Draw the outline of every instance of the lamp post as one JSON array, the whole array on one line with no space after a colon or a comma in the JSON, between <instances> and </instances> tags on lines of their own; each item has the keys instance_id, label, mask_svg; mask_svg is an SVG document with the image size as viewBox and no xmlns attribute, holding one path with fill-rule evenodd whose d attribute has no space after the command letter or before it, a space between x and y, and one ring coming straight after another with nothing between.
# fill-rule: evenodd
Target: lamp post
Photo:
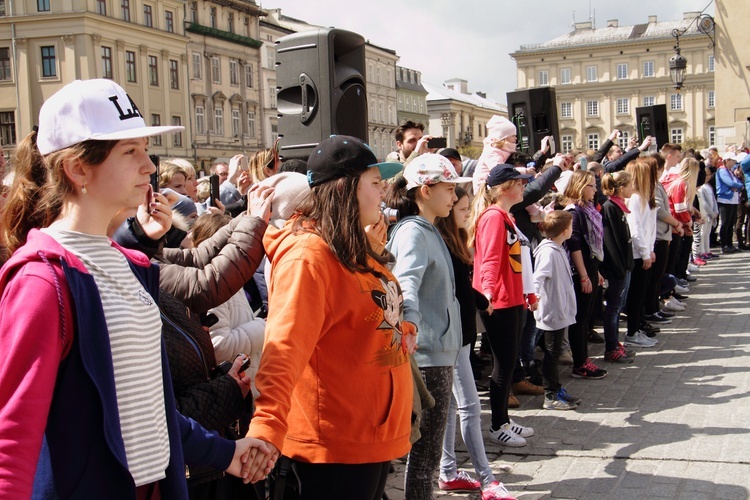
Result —
<instances>
[{"instance_id":1,"label":"lamp post","mask_svg":"<svg viewBox=\"0 0 750 500\"><path fill-rule=\"evenodd\" d=\"M674 48L675 54L670 58L669 63L670 77L674 86L675 90L679 93L684 84L687 65L687 59L680 53L679 40L680 32L676 29L672 31L672 36L676 37L676 43Z\"/></svg>"}]
</instances>

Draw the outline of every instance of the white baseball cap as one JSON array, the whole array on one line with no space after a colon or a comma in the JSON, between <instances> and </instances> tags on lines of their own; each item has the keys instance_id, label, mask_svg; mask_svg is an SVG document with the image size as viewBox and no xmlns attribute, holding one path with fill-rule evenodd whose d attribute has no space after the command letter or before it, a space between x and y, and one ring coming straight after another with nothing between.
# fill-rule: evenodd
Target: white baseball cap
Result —
<instances>
[{"instance_id":1,"label":"white baseball cap","mask_svg":"<svg viewBox=\"0 0 750 500\"><path fill-rule=\"evenodd\" d=\"M454 183L472 182L472 177L460 177L457 173L451 162L445 157L439 154L427 153L419 156L412 160L404 169L403 175L407 182L406 189L407 191L416 187L424 185L429 186L443 182Z\"/></svg>"},{"instance_id":2,"label":"white baseball cap","mask_svg":"<svg viewBox=\"0 0 750 500\"><path fill-rule=\"evenodd\" d=\"M184 130L184 126L147 126L138 108L122 87L109 79L94 79L90 80L77 80L68 84L43 103L39 116L39 129L37 135L37 148L44 155L66 148L87 140L119 140L146 137Z\"/></svg>"}]
</instances>

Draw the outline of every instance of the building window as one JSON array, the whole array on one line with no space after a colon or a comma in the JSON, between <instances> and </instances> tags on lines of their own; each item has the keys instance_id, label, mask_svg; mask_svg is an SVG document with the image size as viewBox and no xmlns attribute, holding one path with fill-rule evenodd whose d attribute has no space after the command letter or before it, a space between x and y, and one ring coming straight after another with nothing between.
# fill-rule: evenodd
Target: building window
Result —
<instances>
[{"instance_id":1,"label":"building window","mask_svg":"<svg viewBox=\"0 0 750 500\"><path fill-rule=\"evenodd\" d=\"M234 15L233 13L229 13L228 16L228 30L230 33L234 33Z\"/></svg>"},{"instance_id":2,"label":"building window","mask_svg":"<svg viewBox=\"0 0 750 500\"><path fill-rule=\"evenodd\" d=\"M249 37L250 37L250 26L249 17L245 16L243 20L244 30L244 36Z\"/></svg>"},{"instance_id":3,"label":"building window","mask_svg":"<svg viewBox=\"0 0 750 500\"><path fill-rule=\"evenodd\" d=\"M254 88L253 65L249 63L248 63L245 67L245 83L248 88Z\"/></svg>"},{"instance_id":4,"label":"building window","mask_svg":"<svg viewBox=\"0 0 750 500\"><path fill-rule=\"evenodd\" d=\"M217 10L215 7L211 7L210 10L210 27L215 29L216 27L217 29L217 20L216 16L217 14Z\"/></svg>"},{"instance_id":5,"label":"building window","mask_svg":"<svg viewBox=\"0 0 750 500\"><path fill-rule=\"evenodd\" d=\"M129 22L130 20L130 4L129 0L121 0L121 16L122 20Z\"/></svg>"},{"instance_id":6,"label":"building window","mask_svg":"<svg viewBox=\"0 0 750 500\"><path fill-rule=\"evenodd\" d=\"M211 58L211 63L212 83L221 83L221 76L220 59L217 55Z\"/></svg>"},{"instance_id":7,"label":"building window","mask_svg":"<svg viewBox=\"0 0 750 500\"><path fill-rule=\"evenodd\" d=\"M57 77L56 66L55 46L41 46L42 70L42 77Z\"/></svg>"},{"instance_id":8,"label":"building window","mask_svg":"<svg viewBox=\"0 0 750 500\"><path fill-rule=\"evenodd\" d=\"M256 128L255 119L255 112L250 110L247 114L248 123L247 121L248 129L248 133L249 137L254 138L256 137L255 126Z\"/></svg>"},{"instance_id":9,"label":"building window","mask_svg":"<svg viewBox=\"0 0 750 500\"><path fill-rule=\"evenodd\" d=\"M545 86L549 85L549 75L547 70L543 70L538 72L538 86Z\"/></svg>"},{"instance_id":10,"label":"building window","mask_svg":"<svg viewBox=\"0 0 750 500\"><path fill-rule=\"evenodd\" d=\"M625 131L622 131L618 139L618 145L623 151L627 149L630 137L629 132Z\"/></svg>"},{"instance_id":11,"label":"building window","mask_svg":"<svg viewBox=\"0 0 750 500\"><path fill-rule=\"evenodd\" d=\"M654 77L654 62L652 61L645 61L643 64L643 77Z\"/></svg>"},{"instance_id":12,"label":"building window","mask_svg":"<svg viewBox=\"0 0 750 500\"><path fill-rule=\"evenodd\" d=\"M643 99L643 106L654 106L655 104L655 97L653 96L645 96Z\"/></svg>"},{"instance_id":13,"label":"building window","mask_svg":"<svg viewBox=\"0 0 750 500\"><path fill-rule=\"evenodd\" d=\"M586 112L587 112L587 116L592 117L600 116L599 115L599 102L597 101L587 101Z\"/></svg>"},{"instance_id":14,"label":"building window","mask_svg":"<svg viewBox=\"0 0 750 500\"><path fill-rule=\"evenodd\" d=\"M573 148L573 135L562 135L561 138L561 151L562 153L566 153L570 152Z\"/></svg>"},{"instance_id":15,"label":"building window","mask_svg":"<svg viewBox=\"0 0 750 500\"><path fill-rule=\"evenodd\" d=\"M224 125L223 112L223 108L217 106L214 110L214 134L220 136L224 136Z\"/></svg>"},{"instance_id":16,"label":"building window","mask_svg":"<svg viewBox=\"0 0 750 500\"><path fill-rule=\"evenodd\" d=\"M113 79L112 70L112 52L110 47L103 46L101 47L102 69L102 78Z\"/></svg>"},{"instance_id":17,"label":"building window","mask_svg":"<svg viewBox=\"0 0 750 500\"><path fill-rule=\"evenodd\" d=\"M598 81L597 68L597 66L587 66L586 71L586 76L587 82L594 82Z\"/></svg>"},{"instance_id":18,"label":"building window","mask_svg":"<svg viewBox=\"0 0 750 500\"><path fill-rule=\"evenodd\" d=\"M277 106L277 89L275 85L275 81L269 88L269 95L270 97L269 104L271 108L276 108Z\"/></svg>"},{"instance_id":19,"label":"building window","mask_svg":"<svg viewBox=\"0 0 750 500\"><path fill-rule=\"evenodd\" d=\"M626 114L630 114L629 105L629 99L627 98L618 98L616 102L616 111L618 115Z\"/></svg>"},{"instance_id":20,"label":"building window","mask_svg":"<svg viewBox=\"0 0 750 500\"><path fill-rule=\"evenodd\" d=\"M673 111L678 110L682 110L683 108L682 95L680 94L671 94L670 97L670 109Z\"/></svg>"},{"instance_id":21,"label":"building window","mask_svg":"<svg viewBox=\"0 0 750 500\"><path fill-rule=\"evenodd\" d=\"M179 72L178 61L174 60L170 60L169 63L170 85L170 89L179 90Z\"/></svg>"},{"instance_id":22,"label":"building window","mask_svg":"<svg viewBox=\"0 0 750 500\"><path fill-rule=\"evenodd\" d=\"M190 9L190 19L192 23L198 23L199 18L198 17L198 8L196 0L195 2L191 2Z\"/></svg>"},{"instance_id":23,"label":"building window","mask_svg":"<svg viewBox=\"0 0 750 500\"><path fill-rule=\"evenodd\" d=\"M572 118L573 116L572 107L572 103L568 102L562 102L561 105L561 118Z\"/></svg>"},{"instance_id":24,"label":"building window","mask_svg":"<svg viewBox=\"0 0 750 500\"><path fill-rule=\"evenodd\" d=\"M10 48L4 47L0 49L0 81L7 81L12 80L11 73Z\"/></svg>"},{"instance_id":25,"label":"building window","mask_svg":"<svg viewBox=\"0 0 750 500\"><path fill-rule=\"evenodd\" d=\"M50 11L50 1L48 0L37 0L37 9L39 12L43 12Z\"/></svg>"},{"instance_id":26,"label":"building window","mask_svg":"<svg viewBox=\"0 0 750 500\"><path fill-rule=\"evenodd\" d=\"M681 128L673 128L670 132L670 138L671 138L670 142L674 144L681 144L683 141L683 129Z\"/></svg>"},{"instance_id":27,"label":"building window","mask_svg":"<svg viewBox=\"0 0 750 500\"><path fill-rule=\"evenodd\" d=\"M5 145L11 145L16 143L15 115L13 111L6 112L0 112L0 144Z\"/></svg>"},{"instance_id":28,"label":"building window","mask_svg":"<svg viewBox=\"0 0 750 500\"><path fill-rule=\"evenodd\" d=\"M715 108L715 91L708 91L708 108Z\"/></svg>"},{"instance_id":29,"label":"building window","mask_svg":"<svg viewBox=\"0 0 750 500\"><path fill-rule=\"evenodd\" d=\"M150 144L156 146L162 146L162 135L155 135L150 138ZM151 126L161 126L161 118L159 114L151 114Z\"/></svg>"},{"instance_id":30,"label":"building window","mask_svg":"<svg viewBox=\"0 0 750 500\"><path fill-rule=\"evenodd\" d=\"M271 142L273 143L277 140L279 136L278 131L278 124L276 123L272 123L271 126Z\"/></svg>"},{"instance_id":31,"label":"building window","mask_svg":"<svg viewBox=\"0 0 750 500\"><path fill-rule=\"evenodd\" d=\"M594 133L592 134L588 134L587 138L588 140L587 145L589 150L593 150L595 151L599 149L599 135L598 133Z\"/></svg>"},{"instance_id":32,"label":"building window","mask_svg":"<svg viewBox=\"0 0 750 500\"><path fill-rule=\"evenodd\" d=\"M230 85L239 85L239 75L238 64L236 60L230 60L229 63Z\"/></svg>"},{"instance_id":33,"label":"building window","mask_svg":"<svg viewBox=\"0 0 750 500\"><path fill-rule=\"evenodd\" d=\"M173 139L173 147L181 147L183 143L182 138L182 131L177 131L172 135ZM172 126L181 126L181 117L177 116L172 116L171 122Z\"/></svg>"},{"instance_id":34,"label":"building window","mask_svg":"<svg viewBox=\"0 0 750 500\"><path fill-rule=\"evenodd\" d=\"M125 51L126 71L126 81L130 83L134 83L137 81L136 68L136 57L135 52L131 51Z\"/></svg>"},{"instance_id":35,"label":"building window","mask_svg":"<svg viewBox=\"0 0 750 500\"><path fill-rule=\"evenodd\" d=\"M202 57L201 53L197 52L193 52L192 55L193 79L202 79Z\"/></svg>"},{"instance_id":36,"label":"building window","mask_svg":"<svg viewBox=\"0 0 750 500\"><path fill-rule=\"evenodd\" d=\"M241 130L240 111L237 109L232 109L232 135L235 137L239 137Z\"/></svg>"},{"instance_id":37,"label":"building window","mask_svg":"<svg viewBox=\"0 0 750 500\"><path fill-rule=\"evenodd\" d=\"M196 106L195 110L196 124L196 134L201 135L205 134L205 114L203 106Z\"/></svg>"},{"instance_id":38,"label":"building window","mask_svg":"<svg viewBox=\"0 0 750 500\"><path fill-rule=\"evenodd\" d=\"M107 15L106 0L97 0L96 4L97 8L97 12L98 14L106 16Z\"/></svg>"},{"instance_id":39,"label":"building window","mask_svg":"<svg viewBox=\"0 0 750 500\"><path fill-rule=\"evenodd\" d=\"M266 52L267 66L265 66L269 69L275 69L275 54L276 56L275 47L272 45L266 47ZM370 74L372 73L367 73Z\"/></svg>"},{"instance_id":40,"label":"building window","mask_svg":"<svg viewBox=\"0 0 750 500\"><path fill-rule=\"evenodd\" d=\"M144 25L147 27L153 27L153 19L152 6L150 5L144 4Z\"/></svg>"},{"instance_id":41,"label":"building window","mask_svg":"<svg viewBox=\"0 0 750 500\"><path fill-rule=\"evenodd\" d=\"M716 137L715 126L709 126L708 129L708 139L709 145L714 145Z\"/></svg>"},{"instance_id":42,"label":"building window","mask_svg":"<svg viewBox=\"0 0 750 500\"><path fill-rule=\"evenodd\" d=\"M563 84L570 84L571 82L571 70L572 69L568 68L561 69L560 83Z\"/></svg>"},{"instance_id":43,"label":"building window","mask_svg":"<svg viewBox=\"0 0 750 500\"><path fill-rule=\"evenodd\" d=\"M153 86L159 86L158 69L158 58L155 56L148 56L149 81L149 84Z\"/></svg>"},{"instance_id":44,"label":"building window","mask_svg":"<svg viewBox=\"0 0 750 500\"><path fill-rule=\"evenodd\" d=\"M166 10L165 13L166 31L171 33L174 32L174 15L172 11L171 11Z\"/></svg>"},{"instance_id":45,"label":"building window","mask_svg":"<svg viewBox=\"0 0 750 500\"><path fill-rule=\"evenodd\" d=\"M715 66L715 59L714 55L709 55L708 58L708 71L710 72L714 72Z\"/></svg>"},{"instance_id":46,"label":"building window","mask_svg":"<svg viewBox=\"0 0 750 500\"><path fill-rule=\"evenodd\" d=\"M621 64L617 64L617 69L616 67L617 75L617 79L620 80L624 79L628 79L628 64L626 63L619 63Z\"/></svg>"}]
</instances>

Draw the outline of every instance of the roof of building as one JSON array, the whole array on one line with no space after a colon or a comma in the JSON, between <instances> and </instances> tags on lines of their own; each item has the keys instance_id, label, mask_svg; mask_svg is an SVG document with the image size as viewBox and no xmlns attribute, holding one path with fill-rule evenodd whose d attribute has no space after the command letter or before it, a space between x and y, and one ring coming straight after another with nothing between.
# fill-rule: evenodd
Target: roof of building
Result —
<instances>
[{"instance_id":1,"label":"roof of building","mask_svg":"<svg viewBox=\"0 0 750 500\"><path fill-rule=\"evenodd\" d=\"M682 30L690 26L688 30L681 36L689 36L702 35L694 18L688 18L679 20L660 22L654 22L629 26L611 26L594 29L583 27L574 30L550 41L542 43L521 45L519 50L511 55L521 55L525 53L579 47L652 40L665 40L673 38L673 30Z\"/></svg>"},{"instance_id":2,"label":"roof of building","mask_svg":"<svg viewBox=\"0 0 750 500\"><path fill-rule=\"evenodd\" d=\"M423 85L428 94L426 98L427 101L454 100L469 104L478 107L501 112L507 112L507 106L492 99L486 98L476 94L465 94L451 90L442 86L436 86L423 81Z\"/></svg>"}]
</instances>

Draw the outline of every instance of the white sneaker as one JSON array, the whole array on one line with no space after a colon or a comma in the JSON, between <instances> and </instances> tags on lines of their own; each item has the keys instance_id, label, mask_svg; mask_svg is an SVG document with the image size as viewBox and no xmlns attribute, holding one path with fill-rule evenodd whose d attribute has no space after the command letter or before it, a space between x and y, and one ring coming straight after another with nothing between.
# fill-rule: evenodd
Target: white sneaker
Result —
<instances>
[{"instance_id":1,"label":"white sneaker","mask_svg":"<svg viewBox=\"0 0 750 500\"><path fill-rule=\"evenodd\" d=\"M672 297L664 303L664 309L675 312L681 312L685 310L686 306L673 297Z\"/></svg>"},{"instance_id":2,"label":"white sneaker","mask_svg":"<svg viewBox=\"0 0 750 500\"><path fill-rule=\"evenodd\" d=\"M692 273L700 270L700 266L698 266L692 263L689 263L688 266L688 271Z\"/></svg>"},{"instance_id":3,"label":"white sneaker","mask_svg":"<svg viewBox=\"0 0 750 500\"><path fill-rule=\"evenodd\" d=\"M530 427L526 427L519 424L510 419L510 422L509 422L511 430L516 434L524 438L532 437L534 434L534 429Z\"/></svg>"},{"instance_id":4,"label":"white sneaker","mask_svg":"<svg viewBox=\"0 0 750 500\"><path fill-rule=\"evenodd\" d=\"M657 344L653 340L646 336L644 332L639 330L632 335L625 335L623 344L627 346L643 347L645 348L649 347L653 347Z\"/></svg>"},{"instance_id":5,"label":"white sneaker","mask_svg":"<svg viewBox=\"0 0 750 500\"><path fill-rule=\"evenodd\" d=\"M526 445L526 440L522 437L512 431L509 423L505 423L497 430L490 429L490 440L501 445L512 447L522 447Z\"/></svg>"},{"instance_id":6,"label":"white sneaker","mask_svg":"<svg viewBox=\"0 0 750 500\"><path fill-rule=\"evenodd\" d=\"M676 292L682 295L687 295L689 292L689 288L678 285L676 285L674 289Z\"/></svg>"}]
</instances>

